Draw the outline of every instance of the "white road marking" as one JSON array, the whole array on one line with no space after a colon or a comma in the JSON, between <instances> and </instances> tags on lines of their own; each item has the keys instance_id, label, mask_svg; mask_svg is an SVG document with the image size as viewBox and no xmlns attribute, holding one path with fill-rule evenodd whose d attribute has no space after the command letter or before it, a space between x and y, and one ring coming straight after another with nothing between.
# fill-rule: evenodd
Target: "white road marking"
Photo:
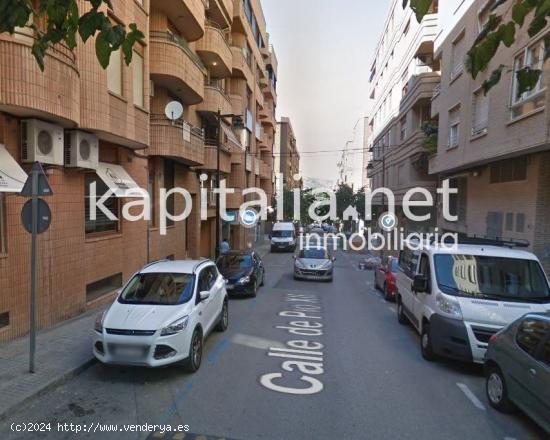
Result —
<instances>
[{"instance_id":1,"label":"white road marking","mask_svg":"<svg viewBox=\"0 0 550 440\"><path fill-rule=\"evenodd\" d=\"M486 409L482 402L481 402L469 388L466 384L461 383L457 383L457 385L462 391L465 395L472 403L474 406L483 411L487 410Z\"/></svg>"},{"instance_id":2,"label":"white road marking","mask_svg":"<svg viewBox=\"0 0 550 440\"><path fill-rule=\"evenodd\" d=\"M286 346L280 342L267 339L238 333L231 338L231 342L236 344L258 349L265 350L269 349L271 347L283 348Z\"/></svg>"},{"instance_id":3,"label":"white road marking","mask_svg":"<svg viewBox=\"0 0 550 440\"><path fill-rule=\"evenodd\" d=\"M390 306L390 307L387 308L393 313L394 313L396 312L395 308Z\"/></svg>"}]
</instances>

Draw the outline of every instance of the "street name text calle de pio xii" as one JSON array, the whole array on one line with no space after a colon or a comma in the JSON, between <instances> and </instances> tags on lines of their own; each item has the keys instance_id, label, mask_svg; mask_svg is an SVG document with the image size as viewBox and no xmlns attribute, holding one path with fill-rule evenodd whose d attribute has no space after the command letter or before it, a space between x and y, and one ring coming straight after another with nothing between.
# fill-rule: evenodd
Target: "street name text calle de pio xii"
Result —
<instances>
[{"instance_id":1,"label":"street name text calle de pio xii","mask_svg":"<svg viewBox=\"0 0 550 440\"><path fill-rule=\"evenodd\" d=\"M281 372L269 373L261 376L260 382L265 388L282 393L298 395L309 395L318 393L323 390L323 382L319 379L324 373L324 363L323 344L315 340L323 336L322 307L319 299L316 295L308 294L286 294L285 301L287 310L279 312L278 316L291 319L286 325L279 325L275 328L287 331L290 335L306 337L309 339L294 339L286 342L286 347L282 348L270 347L268 353L269 357L286 359L281 364ZM299 378L299 385L295 382Z\"/></svg>"}]
</instances>

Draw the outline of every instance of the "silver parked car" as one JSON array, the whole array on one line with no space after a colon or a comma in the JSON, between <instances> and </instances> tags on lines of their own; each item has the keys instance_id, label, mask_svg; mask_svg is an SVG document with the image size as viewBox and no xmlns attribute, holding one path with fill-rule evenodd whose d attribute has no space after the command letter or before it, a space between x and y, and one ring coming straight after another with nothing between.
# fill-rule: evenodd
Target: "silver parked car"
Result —
<instances>
[{"instance_id":1,"label":"silver parked car","mask_svg":"<svg viewBox=\"0 0 550 440\"><path fill-rule=\"evenodd\" d=\"M295 256L294 269L294 278L297 279L309 280L328 281L333 281L334 263L335 259L327 249L322 247L305 247Z\"/></svg>"},{"instance_id":2,"label":"silver parked car","mask_svg":"<svg viewBox=\"0 0 550 440\"><path fill-rule=\"evenodd\" d=\"M518 407L550 434L550 313L544 314L529 314L521 318L491 338L486 356L485 366L486 378L486 393L491 406L502 412L508 412Z\"/></svg>"}]
</instances>

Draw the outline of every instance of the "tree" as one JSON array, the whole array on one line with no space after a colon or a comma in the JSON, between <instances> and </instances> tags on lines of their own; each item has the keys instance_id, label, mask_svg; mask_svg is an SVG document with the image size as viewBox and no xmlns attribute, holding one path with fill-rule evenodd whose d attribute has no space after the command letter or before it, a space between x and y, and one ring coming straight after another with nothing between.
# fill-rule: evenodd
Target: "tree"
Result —
<instances>
[{"instance_id":1,"label":"tree","mask_svg":"<svg viewBox=\"0 0 550 440\"><path fill-rule=\"evenodd\" d=\"M532 38L547 26L550 15L550 0L496 0L491 7L489 19L469 50L466 56L466 66L468 71L475 80L481 72L486 72L491 61L497 52L501 44L510 48L516 40L517 33L526 26L528 35ZM542 74L541 70L530 66L526 66L516 71L518 90L520 94L535 88ZM414 12L419 23L428 12L433 0L403 0L403 8L410 6ZM513 66L501 65L495 69L483 83L483 87L485 94L498 83L505 72L514 72ZM544 62L550 57L550 33L545 38L545 47ZM505 18L511 12L510 19Z\"/></svg>"},{"instance_id":2,"label":"tree","mask_svg":"<svg viewBox=\"0 0 550 440\"><path fill-rule=\"evenodd\" d=\"M35 35L35 39L32 49L32 53L42 71L45 69L44 58L47 51L50 46L63 42L72 50L77 47L77 33L85 44L91 36L96 36L95 47L97 57L100 64L105 70L109 64L110 57L112 52L121 49L123 53L126 64L131 64L134 44L143 40L144 36L135 23L129 24L129 31L123 26L119 24L112 24L106 13L99 11L104 4L114 10L111 0L85 0L91 7L89 11L81 15L78 7L78 0L0 0L0 33L8 32L12 34L19 28L27 27L32 29ZM36 25L38 21L46 23L43 27Z\"/></svg>"}]
</instances>

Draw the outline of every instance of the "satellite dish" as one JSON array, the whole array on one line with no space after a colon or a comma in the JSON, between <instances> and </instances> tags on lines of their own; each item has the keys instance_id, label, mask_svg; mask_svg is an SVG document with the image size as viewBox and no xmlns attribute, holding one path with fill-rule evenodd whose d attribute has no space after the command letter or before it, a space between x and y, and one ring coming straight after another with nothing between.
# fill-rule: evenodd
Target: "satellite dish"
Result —
<instances>
[{"instance_id":1,"label":"satellite dish","mask_svg":"<svg viewBox=\"0 0 550 440\"><path fill-rule=\"evenodd\" d=\"M172 101L167 104L165 108L165 114L167 118L173 121L174 121L182 117L184 109L182 104L180 102L176 101Z\"/></svg>"}]
</instances>

